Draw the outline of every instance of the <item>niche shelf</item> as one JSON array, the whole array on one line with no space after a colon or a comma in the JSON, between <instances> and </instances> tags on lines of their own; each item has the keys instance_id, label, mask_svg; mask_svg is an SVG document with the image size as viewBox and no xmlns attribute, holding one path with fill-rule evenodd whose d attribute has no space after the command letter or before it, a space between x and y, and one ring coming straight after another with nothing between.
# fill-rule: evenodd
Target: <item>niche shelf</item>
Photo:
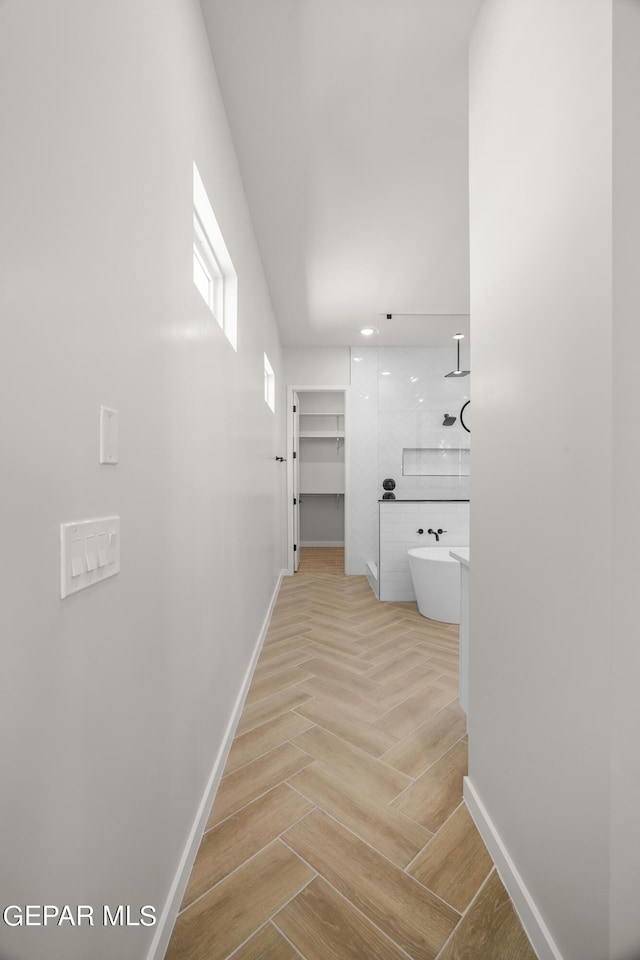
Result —
<instances>
[{"instance_id":1,"label":"niche shelf","mask_svg":"<svg viewBox=\"0 0 640 960\"><path fill-rule=\"evenodd\" d=\"M437 447L433 448L403 448L402 455L402 476L462 477L468 477L470 472L469 467L470 449L465 447L458 447L442 448Z\"/></svg>"}]
</instances>

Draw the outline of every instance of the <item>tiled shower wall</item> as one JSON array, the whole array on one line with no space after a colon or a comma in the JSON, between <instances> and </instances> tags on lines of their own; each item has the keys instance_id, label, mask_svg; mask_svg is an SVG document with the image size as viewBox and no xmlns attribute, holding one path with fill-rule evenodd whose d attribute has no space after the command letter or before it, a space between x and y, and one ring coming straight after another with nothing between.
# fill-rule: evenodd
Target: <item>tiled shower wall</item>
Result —
<instances>
[{"instance_id":1,"label":"tiled shower wall","mask_svg":"<svg viewBox=\"0 0 640 960\"><path fill-rule=\"evenodd\" d=\"M379 599L385 601L406 601L415 599L407 552L414 547L439 547L446 551L458 546L466 546L469 542L469 503L433 501L409 502L393 501L379 503L380 543L379 566ZM427 532L429 528L444 530L439 542ZM423 534L417 533L422 528Z\"/></svg>"},{"instance_id":2,"label":"tiled shower wall","mask_svg":"<svg viewBox=\"0 0 640 960\"><path fill-rule=\"evenodd\" d=\"M469 450L471 436L460 424L460 410L469 397L470 378L445 378L445 374L456 367L456 348L409 348L377 347L353 348L351 353L350 430L350 497L348 574L364 574L367 561L378 563L378 502L383 495L382 481L389 477L396 481L395 495L398 500L469 499L469 476L402 476L403 450L426 448L450 452L442 455L442 473L450 468L443 463L452 459L451 450ZM442 426L445 413L455 417L455 423L450 427ZM468 457L466 452L459 457L463 472L468 470Z\"/></svg>"}]
</instances>

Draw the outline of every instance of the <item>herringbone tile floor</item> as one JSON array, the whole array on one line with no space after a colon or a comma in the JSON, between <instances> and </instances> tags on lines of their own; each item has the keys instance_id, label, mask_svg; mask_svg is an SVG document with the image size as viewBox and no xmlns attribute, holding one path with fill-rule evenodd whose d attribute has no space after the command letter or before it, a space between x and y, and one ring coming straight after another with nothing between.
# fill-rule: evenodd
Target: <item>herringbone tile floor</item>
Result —
<instances>
[{"instance_id":1,"label":"herringbone tile floor","mask_svg":"<svg viewBox=\"0 0 640 960\"><path fill-rule=\"evenodd\" d=\"M458 627L424 620L413 603L377 603L364 577L344 577L341 550L305 549L298 574L285 578L169 947L166 960L407 960L536 960L461 796L467 759L465 720L457 702Z\"/></svg>"}]
</instances>

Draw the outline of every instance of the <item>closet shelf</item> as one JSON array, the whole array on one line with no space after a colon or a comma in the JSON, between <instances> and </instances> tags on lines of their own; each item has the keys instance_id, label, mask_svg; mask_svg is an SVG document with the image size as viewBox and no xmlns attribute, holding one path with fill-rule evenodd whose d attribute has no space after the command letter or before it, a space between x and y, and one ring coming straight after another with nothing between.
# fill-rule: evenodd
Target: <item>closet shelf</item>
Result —
<instances>
[{"instance_id":1,"label":"closet shelf","mask_svg":"<svg viewBox=\"0 0 640 960\"><path fill-rule=\"evenodd\" d=\"M331 438L333 439L344 438L345 434L344 430L305 430L300 432L299 436L302 438Z\"/></svg>"},{"instance_id":2,"label":"closet shelf","mask_svg":"<svg viewBox=\"0 0 640 960\"><path fill-rule=\"evenodd\" d=\"M336 490L338 489L320 489L316 487L315 489L306 489L300 491L300 496L332 496L330 497L339 496L344 496L344 489Z\"/></svg>"}]
</instances>

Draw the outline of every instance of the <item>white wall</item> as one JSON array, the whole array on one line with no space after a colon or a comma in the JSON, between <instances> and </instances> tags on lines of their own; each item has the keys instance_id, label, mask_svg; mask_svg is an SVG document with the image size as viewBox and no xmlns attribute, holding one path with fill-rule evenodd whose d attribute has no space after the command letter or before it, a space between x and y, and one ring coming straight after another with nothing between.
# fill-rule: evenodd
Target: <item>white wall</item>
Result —
<instances>
[{"instance_id":1,"label":"white wall","mask_svg":"<svg viewBox=\"0 0 640 960\"><path fill-rule=\"evenodd\" d=\"M286 384L291 385L319 386L326 385L344 386L350 384L350 355L348 347L330 348L319 348L285 347L283 351L284 375Z\"/></svg>"},{"instance_id":2,"label":"white wall","mask_svg":"<svg viewBox=\"0 0 640 960\"><path fill-rule=\"evenodd\" d=\"M538 907L563 960L602 960L609 955L609 791L611 672L612 389L617 355L612 358L611 241L611 4L605 0L485 0L471 45L470 98L471 311L473 338L474 443L471 458L471 626L469 707L470 783L509 856L532 902ZM629 500L619 508L626 519Z\"/></svg>"},{"instance_id":3,"label":"white wall","mask_svg":"<svg viewBox=\"0 0 640 960\"><path fill-rule=\"evenodd\" d=\"M615 0L613 7L614 96L613 241L615 324L613 338L613 445L614 493L612 525L613 537L613 575L612 701L610 951L611 960L632 960L640 954L640 916L637 896L640 889L640 756L637 733L640 728L640 704L637 687L640 670L637 599L640 576L640 499L637 492L640 473L640 444L637 391L640 380L640 326L637 321L640 298L640 272L637 265L640 246L640 126L637 103L640 86L640 6L636 0Z\"/></svg>"},{"instance_id":4,"label":"white wall","mask_svg":"<svg viewBox=\"0 0 640 960\"><path fill-rule=\"evenodd\" d=\"M4 517L0 721L3 733L0 904L126 904L163 906L219 750L284 560L283 477L273 458L284 446L281 419L263 403L262 358L265 348L281 385L278 400L282 411L284 379L278 339L197 0L143 0L4 1L0 6L0 82L2 117L0 248L2 511ZM239 277L239 331L237 356L210 317L191 280L192 160L197 161ZM139 960L146 955L153 929L105 929L97 923L93 928L0 928L0 955L11 960ZM61 602L59 595L59 523L115 513L122 517L122 571L119 576ZM120 465L98 465L98 405L120 411Z\"/></svg>"}]
</instances>

